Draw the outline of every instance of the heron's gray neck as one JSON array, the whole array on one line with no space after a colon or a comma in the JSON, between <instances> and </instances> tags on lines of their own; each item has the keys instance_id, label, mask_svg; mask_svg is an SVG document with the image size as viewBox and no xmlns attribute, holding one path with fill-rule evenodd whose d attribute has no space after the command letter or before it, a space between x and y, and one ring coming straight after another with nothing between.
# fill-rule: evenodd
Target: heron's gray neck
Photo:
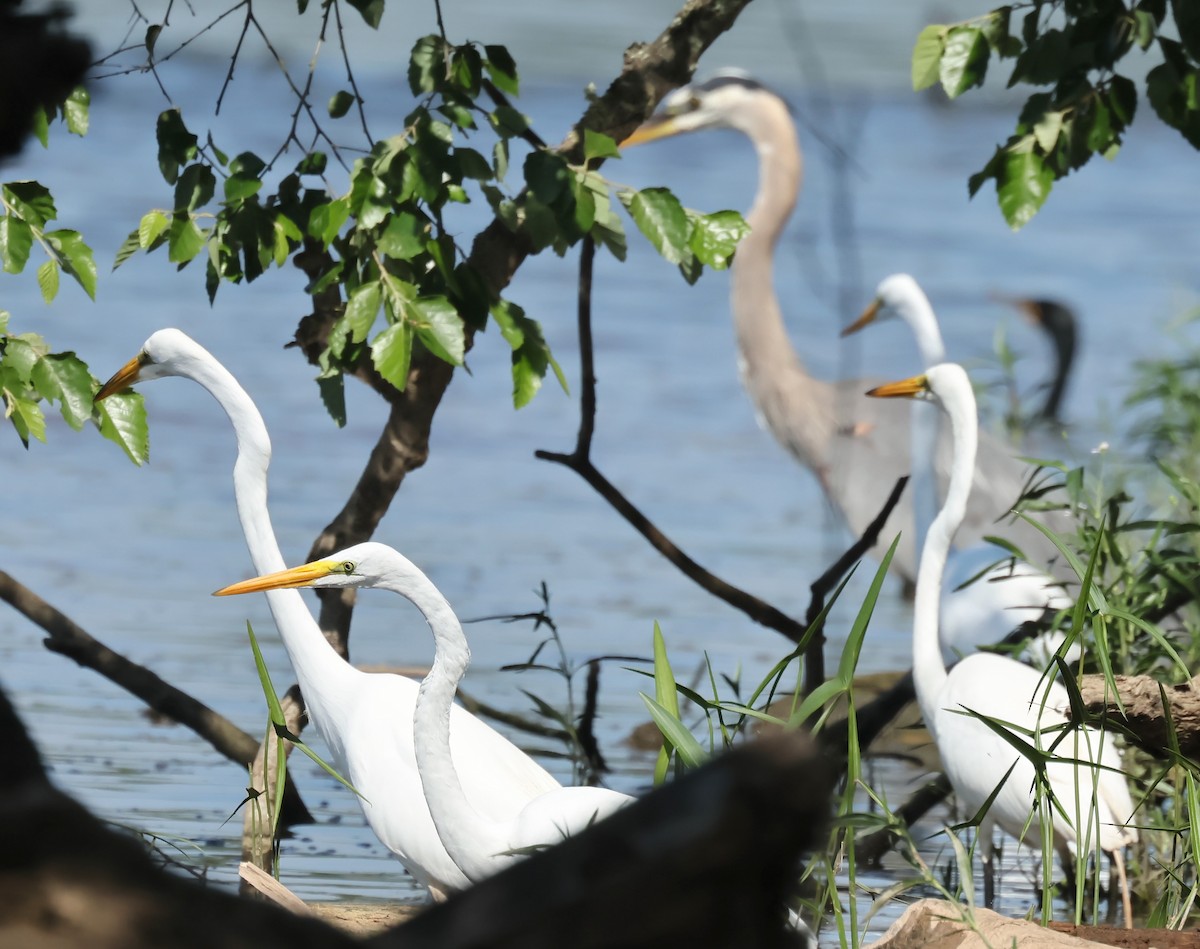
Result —
<instances>
[{"instance_id":1,"label":"heron's gray neck","mask_svg":"<svg viewBox=\"0 0 1200 949\"><path fill-rule=\"evenodd\" d=\"M751 231L740 243L731 268L732 307L743 382L765 426L808 466L819 469L826 457L836 424L833 412L834 397L829 384L811 377L789 339L774 287L773 258L775 247L797 200L803 172L802 157L791 120L782 101L771 100L771 106L748 116L744 130L754 143L759 159L760 184L755 201L746 219Z\"/></svg>"}]
</instances>

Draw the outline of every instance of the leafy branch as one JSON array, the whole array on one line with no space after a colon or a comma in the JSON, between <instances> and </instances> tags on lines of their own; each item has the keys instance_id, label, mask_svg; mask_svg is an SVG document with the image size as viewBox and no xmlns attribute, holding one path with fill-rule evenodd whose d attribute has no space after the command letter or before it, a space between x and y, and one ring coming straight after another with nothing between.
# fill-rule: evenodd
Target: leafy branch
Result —
<instances>
[{"instance_id":1,"label":"leafy branch","mask_svg":"<svg viewBox=\"0 0 1200 949\"><path fill-rule=\"evenodd\" d=\"M1050 88L1028 97L1012 135L968 182L971 197L988 181L994 181L1001 211L1014 231L1029 221L1045 202L1055 182L1086 164L1096 153L1114 159L1139 104L1137 83L1116 71L1134 47L1145 53L1154 48L1163 61L1147 72L1144 93L1158 117L1200 149L1200 14L1184 0L1138 0L1130 8L1118 0L1086 4L1061 0L1032 0L997 8L984 15L955 24L930 24L918 36L912 59L913 87L918 90L940 83L950 99L984 83L991 58L1015 60L1007 84ZM1018 29L1014 29L1013 14L1024 10ZM1179 39L1173 39L1170 20Z\"/></svg>"}]
</instances>

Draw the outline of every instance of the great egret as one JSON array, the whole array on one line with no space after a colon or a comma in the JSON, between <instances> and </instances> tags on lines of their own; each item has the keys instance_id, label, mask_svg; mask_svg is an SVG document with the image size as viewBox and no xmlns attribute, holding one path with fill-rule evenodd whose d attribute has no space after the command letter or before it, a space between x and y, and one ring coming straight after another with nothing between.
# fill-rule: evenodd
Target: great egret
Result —
<instances>
[{"instance_id":1,"label":"great egret","mask_svg":"<svg viewBox=\"0 0 1200 949\"><path fill-rule=\"evenodd\" d=\"M494 772L490 778L491 793L525 797L525 803L518 813L502 819L490 815L465 793L462 770L467 761L450 753L450 720L456 689L468 666L471 652L457 616L435 585L408 559L383 543L367 542L343 550L327 558L225 587L214 595L228 595L302 587L331 588L356 587L378 588L398 593L417 606L432 631L436 645L434 661L420 688L412 721L416 759L430 815L448 853L462 873L473 882L492 874L533 849L552 844L602 818L633 800L630 796L610 789L590 787L558 787L531 793L526 782L514 783L511 773ZM366 732L377 727L377 721L361 723ZM471 759L468 765L478 773L480 762Z\"/></svg>"},{"instance_id":2,"label":"great egret","mask_svg":"<svg viewBox=\"0 0 1200 949\"><path fill-rule=\"evenodd\" d=\"M1036 847L1041 843L1040 819L1046 808L1038 808L1034 790L1039 782L1034 764L972 712L1005 724L1018 738L1045 751L1053 747L1054 759L1045 765L1045 784L1053 798L1050 808L1054 844L1067 867L1072 847L1083 861L1096 844L1110 855L1119 877L1126 927L1133 925L1122 850L1138 838L1136 827L1128 826L1135 811L1112 737L1087 727L1072 728L1064 737L1060 731L1069 726L1067 689L1014 659L990 653L972 653L948 671L938 648L938 606L947 554L967 506L978 426L973 391L965 371L955 363L944 363L927 369L926 374L872 389L870 396L932 398L948 416L953 440L953 461L945 504L930 526L923 547L915 593L913 629L913 663L915 690L925 723L936 742L945 772L967 813L977 813L992 794L996 795L978 829L983 849L986 901L992 899L992 825Z\"/></svg>"},{"instance_id":3,"label":"great egret","mask_svg":"<svg viewBox=\"0 0 1200 949\"><path fill-rule=\"evenodd\" d=\"M622 144L633 145L700 129L721 127L739 130L752 141L759 159L759 189L746 219L751 231L740 242L731 267L731 301L742 381L756 408L760 422L780 444L816 475L825 493L858 537L878 514L898 478L909 473L910 421L905 407L868 401L861 393L871 384L863 380L823 381L810 375L790 342L773 285L773 252L797 200L802 176L802 156L787 105L777 94L744 75L724 74L709 81L680 88L665 98L663 109L632 133ZM1003 534L1038 561L1053 556L1053 548L1039 531L1024 522L999 526L995 522L1009 511L1023 491L1024 467L1003 444L984 437L960 540L968 544L988 534ZM892 565L910 582L916 575L917 549L908 527L914 520L907 491L883 530L890 536L904 528ZM939 479L944 482L950 459L938 456Z\"/></svg>"},{"instance_id":4,"label":"great egret","mask_svg":"<svg viewBox=\"0 0 1200 949\"><path fill-rule=\"evenodd\" d=\"M298 680L310 719L326 743L337 769L360 793L359 801L369 826L418 881L439 898L471 882L446 852L428 810L414 752L412 721L418 693L418 683L398 675L360 672L341 658L326 639L297 590L268 592L267 601ZM99 390L97 401L140 382L172 375L192 379L210 393L226 412L235 430L238 452L233 474L237 509L255 570L264 574L287 567L272 529L267 506L267 472L272 450L266 428L252 400L228 370L206 350L178 329L164 329L153 334L138 353ZM493 820L511 820L531 797L561 788L553 777L507 739L461 707L453 706L447 715L451 746L465 794L474 807Z\"/></svg>"},{"instance_id":5,"label":"great egret","mask_svg":"<svg viewBox=\"0 0 1200 949\"><path fill-rule=\"evenodd\" d=\"M940 604L939 636L943 658L950 662L987 645L998 643L1025 622L1039 620L1046 609L1055 612L1073 607L1074 601L1055 580L1026 562L1010 560L1008 552L983 540L966 548L956 548L949 556ZM925 369L945 361L945 348L936 315L919 283L909 274L897 273L884 278L878 285L873 300L858 319L843 330L843 337L888 318L899 317L912 330ZM939 505L933 467L939 431L939 411L934 404L916 401L911 407L912 491L916 542L921 545ZM1061 632L1047 632L1030 641L1023 655L1044 669L1065 637ZM1073 645L1063 656L1069 663L1078 659L1079 648Z\"/></svg>"}]
</instances>

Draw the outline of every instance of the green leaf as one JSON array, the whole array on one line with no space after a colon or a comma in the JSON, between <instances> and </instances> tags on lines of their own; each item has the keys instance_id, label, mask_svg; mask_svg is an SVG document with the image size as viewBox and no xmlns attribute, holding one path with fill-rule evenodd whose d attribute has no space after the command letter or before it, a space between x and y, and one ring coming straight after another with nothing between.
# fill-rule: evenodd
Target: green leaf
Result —
<instances>
[{"instance_id":1,"label":"green leaf","mask_svg":"<svg viewBox=\"0 0 1200 949\"><path fill-rule=\"evenodd\" d=\"M296 173L300 175L320 175L324 173L326 169L328 160L326 153L318 151L312 151L305 155L297 164L296 169Z\"/></svg>"},{"instance_id":2,"label":"green leaf","mask_svg":"<svg viewBox=\"0 0 1200 949\"><path fill-rule=\"evenodd\" d=\"M364 21L373 29L377 29L381 21L385 5L384 0L348 0L350 6L359 11Z\"/></svg>"},{"instance_id":3,"label":"green leaf","mask_svg":"<svg viewBox=\"0 0 1200 949\"><path fill-rule=\"evenodd\" d=\"M85 364L72 353L48 354L38 360L33 367L32 382L43 399L60 403L60 410L63 418L74 430L79 430L92 414L93 379Z\"/></svg>"},{"instance_id":4,"label":"green leaf","mask_svg":"<svg viewBox=\"0 0 1200 949\"><path fill-rule=\"evenodd\" d=\"M484 50L485 60L483 65L495 86L503 92L514 96L519 95L519 82L516 64L506 47L498 45L485 45Z\"/></svg>"},{"instance_id":5,"label":"green leaf","mask_svg":"<svg viewBox=\"0 0 1200 949\"><path fill-rule=\"evenodd\" d=\"M706 215L691 215L693 227L688 246L700 262L717 270L727 267L739 243L750 231L742 215L735 211L725 210Z\"/></svg>"},{"instance_id":6,"label":"green leaf","mask_svg":"<svg viewBox=\"0 0 1200 949\"><path fill-rule=\"evenodd\" d=\"M911 70L913 89L919 91L929 87L939 80L940 72L940 65L944 49L948 28L942 25L932 24L924 28L919 35L913 50Z\"/></svg>"},{"instance_id":7,"label":"green leaf","mask_svg":"<svg viewBox=\"0 0 1200 949\"><path fill-rule=\"evenodd\" d=\"M665 188L652 188L634 192L621 192L620 196L634 221L660 254L671 263L679 263L685 258L689 235L687 215L677 198Z\"/></svg>"},{"instance_id":8,"label":"green leaf","mask_svg":"<svg viewBox=\"0 0 1200 949\"><path fill-rule=\"evenodd\" d=\"M175 189L175 211L193 211L210 201L215 191L215 177L211 169L198 163L187 166L179 177Z\"/></svg>"},{"instance_id":9,"label":"green leaf","mask_svg":"<svg viewBox=\"0 0 1200 949\"><path fill-rule=\"evenodd\" d=\"M24 446L28 449L30 436L45 443L45 419L40 407L35 401L7 392L4 393L6 400L6 411Z\"/></svg>"},{"instance_id":10,"label":"green leaf","mask_svg":"<svg viewBox=\"0 0 1200 949\"><path fill-rule=\"evenodd\" d=\"M136 254L141 248L139 240L138 231L134 230L129 233L118 249L115 255L113 266L114 271L130 258Z\"/></svg>"},{"instance_id":11,"label":"green leaf","mask_svg":"<svg viewBox=\"0 0 1200 949\"><path fill-rule=\"evenodd\" d=\"M86 135L89 127L90 94L85 86L77 86L70 94L63 104L63 111L68 130L71 133L82 137Z\"/></svg>"},{"instance_id":12,"label":"green leaf","mask_svg":"<svg viewBox=\"0 0 1200 949\"><path fill-rule=\"evenodd\" d=\"M344 427L347 420L344 386L344 375L340 371L326 375L322 375L317 378L320 395L328 413L338 427Z\"/></svg>"},{"instance_id":13,"label":"green leaf","mask_svg":"<svg viewBox=\"0 0 1200 949\"><path fill-rule=\"evenodd\" d=\"M1055 110L1044 112L1033 128L1033 134L1038 145L1045 153L1050 153L1056 146L1058 138L1063 126L1064 116L1063 112Z\"/></svg>"},{"instance_id":14,"label":"green leaf","mask_svg":"<svg viewBox=\"0 0 1200 949\"><path fill-rule=\"evenodd\" d=\"M29 224L17 217L9 215L0 218L0 257L5 271L13 274L22 272L28 260L33 242L33 232Z\"/></svg>"},{"instance_id":15,"label":"green leaf","mask_svg":"<svg viewBox=\"0 0 1200 949\"><path fill-rule=\"evenodd\" d=\"M329 100L327 108L330 116L335 119L345 116L356 101L356 97L350 92L343 90L338 90Z\"/></svg>"},{"instance_id":16,"label":"green leaf","mask_svg":"<svg viewBox=\"0 0 1200 949\"><path fill-rule=\"evenodd\" d=\"M198 138L186 129L179 109L170 109L161 113L157 121L156 132L158 147L158 161L161 173L168 184L176 184L180 167L193 160L198 152Z\"/></svg>"},{"instance_id":17,"label":"green leaf","mask_svg":"<svg viewBox=\"0 0 1200 949\"><path fill-rule=\"evenodd\" d=\"M1032 150L1008 154L1003 164L1003 169L997 180L997 190L1000 208L1009 226L1014 230L1018 230L1032 218L1048 197L1054 181L1054 171L1045 164L1043 158Z\"/></svg>"},{"instance_id":18,"label":"green leaf","mask_svg":"<svg viewBox=\"0 0 1200 949\"><path fill-rule=\"evenodd\" d=\"M987 43L980 28L960 26L951 28L946 38L944 52L940 61L939 74L944 91L952 99L973 86L981 85L985 77L988 58Z\"/></svg>"},{"instance_id":19,"label":"green leaf","mask_svg":"<svg viewBox=\"0 0 1200 949\"><path fill-rule=\"evenodd\" d=\"M409 59L408 78L411 90L415 96L434 91L444 79L446 66L446 55L447 45L441 37L434 35L427 35L418 39L415 43Z\"/></svg>"},{"instance_id":20,"label":"green leaf","mask_svg":"<svg viewBox=\"0 0 1200 949\"><path fill-rule=\"evenodd\" d=\"M1072 66L1072 49L1070 40L1064 31L1057 29L1049 29L1027 40L1027 47L1018 57L1008 83L1010 87L1021 81L1037 85L1047 85L1057 83Z\"/></svg>"},{"instance_id":21,"label":"green leaf","mask_svg":"<svg viewBox=\"0 0 1200 949\"><path fill-rule=\"evenodd\" d=\"M3 355L3 364L5 369L13 371L23 385L32 385L33 370L37 363L44 356L44 347L39 347L28 339L12 336L7 339Z\"/></svg>"},{"instance_id":22,"label":"green leaf","mask_svg":"<svg viewBox=\"0 0 1200 949\"><path fill-rule=\"evenodd\" d=\"M1152 13L1143 9L1135 9L1133 13L1135 26L1134 33L1135 40L1143 51L1147 50L1156 37L1158 29L1158 22Z\"/></svg>"},{"instance_id":23,"label":"green leaf","mask_svg":"<svg viewBox=\"0 0 1200 949\"><path fill-rule=\"evenodd\" d=\"M7 202L19 217L34 228L39 229L58 216L52 196L48 189L36 181L15 181L6 183L0 188Z\"/></svg>"},{"instance_id":24,"label":"green leaf","mask_svg":"<svg viewBox=\"0 0 1200 949\"><path fill-rule=\"evenodd\" d=\"M67 273L74 277L90 298L95 299L97 270L91 248L83 241L82 237L77 231L64 229L46 233L45 237L48 242L61 257L63 268Z\"/></svg>"},{"instance_id":25,"label":"green leaf","mask_svg":"<svg viewBox=\"0 0 1200 949\"><path fill-rule=\"evenodd\" d=\"M33 123L31 129L32 133L44 148L48 147L49 129L49 123L50 119L44 107L37 107L33 114Z\"/></svg>"},{"instance_id":26,"label":"green leaf","mask_svg":"<svg viewBox=\"0 0 1200 949\"><path fill-rule=\"evenodd\" d=\"M1167 62L1162 63L1151 70L1147 75L1147 95L1157 115L1168 125L1178 130L1193 147L1200 149L1200 112L1195 105L1198 73L1193 68L1183 74L1169 58Z\"/></svg>"},{"instance_id":27,"label":"green leaf","mask_svg":"<svg viewBox=\"0 0 1200 949\"><path fill-rule=\"evenodd\" d=\"M462 365L465 354L465 343L464 324L455 307L445 296L418 297L412 308L416 317L414 328L419 338L434 355L455 366Z\"/></svg>"},{"instance_id":28,"label":"green leaf","mask_svg":"<svg viewBox=\"0 0 1200 949\"><path fill-rule=\"evenodd\" d=\"M393 215L378 240L377 245L380 251L392 259L409 260L424 252L427 241L430 235L430 224L411 212L403 211Z\"/></svg>"},{"instance_id":29,"label":"green leaf","mask_svg":"<svg viewBox=\"0 0 1200 949\"><path fill-rule=\"evenodd\" d=\"M413 329L407 323L397 323L390 326L379 334L371 344L372 362L378 372L397 389L402 391L406 384L411 360Z\"/></svg>"},{"instance_id":30,"label":"green leaf","mask_svg":"<svg viewBox=\"0 0 1200 949\"><path fill-rule=\"evenodd\" d=\"M101 435L117 444L136 465L143 465L149 459L149 441L143 397L139 393L127 392L110 396L93 407L98 416Z\"/></svg>"},{"instance_id":31,"label":"green leaf","mask_svg":"<svg viewBox=\"0 0 1200 949\"><path fill-rule=\"evenodd\" d=\"M170 227L168 242L168 258L173 263L187 263L196 257L204 247L205 236L189 214L176 212L173 216Z\"/></svg>"},{"instance_id":32,"label":"green leaf","mask_svg":"<svg viewBox=\"0 0 1200 949\"><path fill-rule=\"evenodd\" d=\"M525 181L533 195L543 204L548 206L554 203L569 187L571 173L566 161L562 156L546 150L535 150L527 156L524 166Z\"/></svg>"},{"instance_id":33,"label":"green leaf","mask_svg":"<svg viewBox=\"0 0 1200 949\"><path fill-rule=\"evenodd\" d=\"M46 303L52 302L58 294L60 270L59 263L53 259L49 259L39 266L36 275L39 288Z\"/></svg>"},{"instance_id":34,"label":"green leaf","mask_svg":"<svg viewBox=\"0 0 1200 949\"><path fill-rule=\"evenodd\" d=\"M596 158L620 158L621 154L616 142L610 137L602 133L584 128L584 157L586 162Z\"/></svg>"},{"instance_id":35,"label":"green leaf","mask_svg":"<svg viewBox=\"0 0 1200 949\"><path fill-rule=\"evenodd\" d=\"M704 750L683 724L653 699L641 692L640 694L655 724L663 735L665 740L669 742L684 763L690 768L695 768L704 764L708 758Z\"/></svg>"},{"instance_id":36,"label":"green leaf","mask_svg":"<svg viewBox=\"0 0 1200 949\"><path fill-rule=\"evenodd\" d=\"M345 308L344 318L349 328L352 340L357 343L365 340L377 316L381 302L381 288L378 281L371 281L361 285L353 291Z\"/></svg>"},{"instance_id":37,"label":"green leaf","mask_svg":"<svg viewBox=\"0 0 1200 949\"><path fill-rule=\"evenodd\" d=\"M349 217L350 211L348 198L339 198L327 203L321 204L314 208L309 217L307 229L309 235L319 240L326 246L332 243Z\"/></svg>"},{"instance_id":38,"label":"green leaf","mask_svg":"<svg viewBox=\"0 0 1200 949\"><path fill-rule=\"evenodd\" d=\"M1200 7L1192 0L1171 0L1171 8L1180 39L1186 51L1193 61L1200 61Z\"/></svg>"},{"instance_id":39,"label":"green leaf","mask_svg":"<svg viewBox=\"0 0 1200 949\"><path fill-rule=\"evenodd\" d=\"M496 142L493 151L493 163L495 171L495 177L498 182L502 181L507 174L509 163L509 150L508 141L501 139Z\"/></svg>"},{"instance_id":40,"label":"green leaf","mask_svg":"<svg viewBox=\"0 0 1200 949\"><path fill-rule=\"evenodd\" d=\"M263 183L259 178L241 174L233 174L225 179L223 186L225 201L229 203L241 202L255 195L261 190Z\"/></svg>"},{"instance_id":41,"label":"green leaf","mask_svg":"<svg viewBox=\"0 0 1200 949\"><path fill-rule=\"evenodd\" d=\"M1135 84L1128 78L1118 75L1113 75L1109 85L1108 103L1113 115L1123 128L1132 123L1136 112L1137 100L1137 92Z\"/></svg>"},{"instance_id":42,"label":"green leaf","mask_svg":"<svg viewBox=\"0 0 1200 949\"><path fill-rule=\"evenodd\" d=\"M152 210L142 217L136 234L138 243L142 249L150 249L167 229L170 223L166 214L159 210Z\"/></svg>"},{"instance_id":43,"label":"green leaf","mask_svg":"<svg viewBox=\"0 0 1200 949\"><path fill-rule=\"evenodd\" d=\"M564 392L569 392L569 387L564 374L551 353L538 323L526 316L522 308L502 298L491 307L490 312L502 335L513 350L512 359L513 394L514 408L521 408L528 404L539 390L548 368L552 369Z\"/></svg>"}]
</instances>

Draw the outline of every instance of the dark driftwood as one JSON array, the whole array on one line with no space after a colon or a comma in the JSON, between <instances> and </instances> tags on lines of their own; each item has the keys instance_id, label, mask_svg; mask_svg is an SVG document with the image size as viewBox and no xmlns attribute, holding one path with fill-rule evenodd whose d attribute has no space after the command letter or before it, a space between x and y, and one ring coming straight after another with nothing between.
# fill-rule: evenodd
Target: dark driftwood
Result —
<instances>
[{"instance_id":1,"label":"dark driftwood","mask_svg":"<svg viewBox=\"0 0 1200 949\"><path fill-rule=\"evenodd\" d=\"M1173 727L1181 755L1200 761L1200 677L1178 685L1164 685L1150 676L1115 676L1117 696L1110 692L1102 675L1084 675L1080 682L1080 691L1084 706L1089 713L1102 716L1115 728L1136 739L1140 745L1153 754L1165 755L1171 747L1170 731ZM1171 717L1169 724L1166 709Z\"/></svg>"},{"instance_id":2,"label":"dark driftwood","mask_svg":"<svg viewBox=\"0 0 1200 949\"><path fill-rule=\"evenodd\" d=\"M827 814L830 781L813 745L796 736L783 736L742 746L672 784L652 792L613 817L418 916L415 920L367 943L392 949L454 949L654 947L666 944L714 947L786 947L800 944L785 920L784 903L805 849L813 844ZM240 899L159 869L137 842L110 829L48 781L37 752L4 694L0 689L0 741L7 753L0 775L0 946L27 949L126 949L222 947L226 949L346 949L359 944L316 920L291 915L272 904Z\"/></svg>"},{"instance_id":3,"label":"dark driftwood","mask_svg":"<svg viewBox=\"0 0 1200 949\"><path fill-rule=\"evenodd\" d=\"M831 782L812 744L794 735L761 740L739 747L677 781L651 793L591 829L426 912L402 928L369 944L407 949L595 949L655 949L660 946L777 947L800 945L784 919L783 902L796 878L803 852L814 843L827 815Z\"/></svg>"},{"instance_id":4,"label":"dark driftwood","mask_svg":"<svg viewBox=\"0 0 1200 949\"><path fill-rule=\"evenodd\" d=\"M4 693L0 689L0 744L5 750L5 765L0 770L0 946L24 949L212 949L349 949L357 943L322 924L287 913L268 904L244 900L157 868L142 845L126 834L115 832L48 781L37 752Z\"/></svg>"}]
</instances>

